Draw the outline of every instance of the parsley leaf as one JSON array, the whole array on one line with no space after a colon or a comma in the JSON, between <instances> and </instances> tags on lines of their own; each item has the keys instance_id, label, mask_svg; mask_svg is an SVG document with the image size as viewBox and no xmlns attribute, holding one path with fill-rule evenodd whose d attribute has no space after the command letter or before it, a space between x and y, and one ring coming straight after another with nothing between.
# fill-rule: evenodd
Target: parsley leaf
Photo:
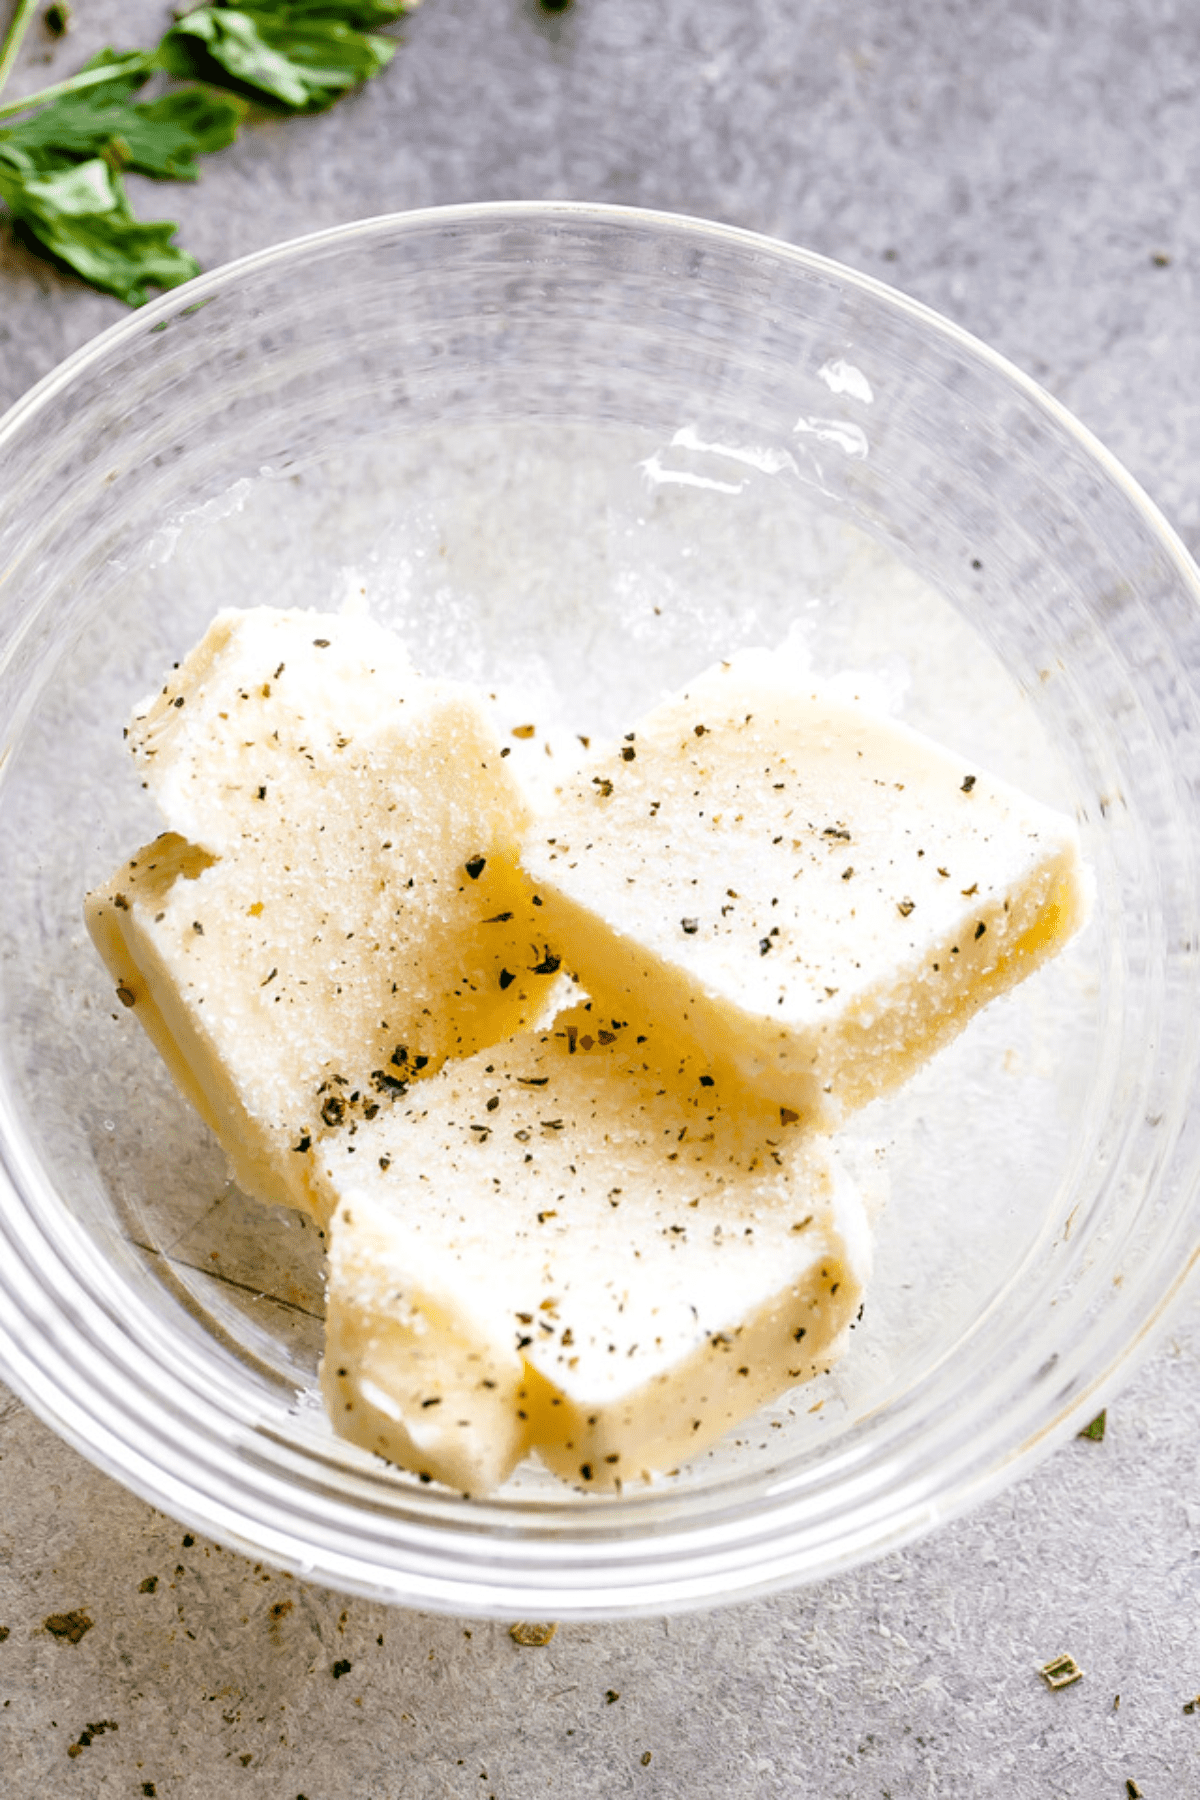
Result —
<instances>
[{"instance_id":1,"label":"parsley leaf","mask_svg":"<svg viewBox=\"0 0 1200 1800\"><path fill-rule=\"evenodd\" d=\"M262 0L215 0L182 18L164 37L159 53L162 65L170 74L214 81L293 111L319 111L383 69L395 54L397 44L362 27L396 20L408 7L383 0Z\"/></svg>"},{"instance_id":2,"label":"parsley leaf","mask_svg":"<svg viewBox=\"0 0 1200 1800\"><path fill-rule=\"evenodd\" d=\"M73 76L15 102L0 104L0 199L18 236L31 248L133 306L145 302L149 287L173 288L199 272L195 259L172 243L177 228L172 222L140 222L131 209L121 174L127 169L159 179L195 180L197 155L220 150L233 141L246 111L245 98L295 111L318 111L385 68L398 46L374 31L401 18L418 0L211 0L177 21L154 51L103 51ZM0 88L11 70L36 0L20 0L0 49ZM145 103L134 98L154 73L202 80Z\"/></svg>"},{"instance_id":3,"label":"parsley leaf","mask_svg":"<svg viewBox=\"0 0 1200 1800\"><path fill-rule=\"evenodd\" d=\"M149 103L131 104L132 96L145 84L150 71L130 73L124 70L111 81L63 96L28 120L0 132L0 141L31 155L41 169L58 168L99 154L114 168L130 168L157 178L195 180L197 172L194 155L219 150L233 141L245 112L244 103L232 96L197 87L182 88ZM84 66L88 72L124 60L105 50Z\"/></svg>"},{"instance_id":4,"label":"parsley leaf","mask_svg":"<svg viewBox=\"0 0 1200 1800\"><path fill-rule=\"evenodd\" d=\"M129 60L109 50L90 60L85 74L117 64L115 78L60 97L21 123L0 130L0 197L10 213L18 236L97 287L137 306L146 300L148 286L171 288L199 273L195 259L171 243L177 226L170 222L141 223L134 217L119 170L130 169L158 178L195 179L195 154L225 147L234 138L245 109L237 98L188 87L149 103L134 103L133 96L149 78L150 68L128 68Z\"/></svg>"},{"instance_id":5,"label":"parsley leaf","mask_svg":"<svg viewBox=\"0 0 1200 1800\"><path fill-rule=\"evenodd\" d=\"M43 177L22 166L7 146L0 142L0 195L13 218L17 235L29 245L70 268L90 284L135 306L147 300L147 286L175 287L199 272L194 258L170 244L177 226L170 222L143 224L132 215L120 177L100 157L58 170Z\"/></svg>"},{"instance_id":6,"label":"parsley leaf","mask_svg":"<svg viewBox=\"0 0 1200 1800\"><path fill-rule=\"evenodd\" d=\"M284 9L293 19L318 18L324 20L337 20L359 31L370 31L382 25L397 22L417 5L419 0L286 0L283 8L269 6L265 0L249 0L249 10L277 12ZM221 3L245 6L246 0L221 0Z\"/></svg>"}]
</instances>

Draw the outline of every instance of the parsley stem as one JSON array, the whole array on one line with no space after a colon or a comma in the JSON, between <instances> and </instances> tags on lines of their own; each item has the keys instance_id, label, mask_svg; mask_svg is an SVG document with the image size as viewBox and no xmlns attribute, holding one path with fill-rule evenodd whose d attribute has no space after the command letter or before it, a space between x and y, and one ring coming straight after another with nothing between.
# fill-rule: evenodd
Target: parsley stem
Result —
<instances>
[{"instance_id":1,"label":"parsley stem","mask_svg":"<svg viewBox=\"0 0 1200 1800\"><path fill-rule=\"evenodd\" d=\"M84 90L118 78L143 71L148 75L156 66L156 51L135 51L116 61L98 68L86 69L69 78L15 101L0 105L0 120L30 109L36 108L70 93Z\"/></svg>"},{"instance_id":2,"label":"parsley stem","mask_svg":"<svg viewBox=\"0 0 1200 1800\"><path fill-rule=\"evenodd\" d=\"M18 0L0 51L0 91L2 91L17 59L22 43L31 23L37 0Z\"/></svg>"}]
</instances>

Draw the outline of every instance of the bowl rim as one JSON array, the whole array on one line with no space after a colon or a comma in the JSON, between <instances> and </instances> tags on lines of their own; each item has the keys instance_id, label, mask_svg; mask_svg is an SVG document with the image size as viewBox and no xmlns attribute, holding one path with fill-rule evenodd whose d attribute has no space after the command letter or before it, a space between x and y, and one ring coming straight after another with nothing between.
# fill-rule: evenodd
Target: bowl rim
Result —
<instances>
[{"instance_id":1,"label":"bowl rim","mask_svg":"<svg viewBox=\"0 0 1200 1800\"><path fill-rule=\"evenodd\" d=\"M282 240L206 271L137 308L70 353L0 415L0 447L24 420L58 394L113 344L209 302L230 280L342 241L388 236L401 227L411 231L433 224L572 220L683 232L746 249L756 249L807 270L825 272L847 286L884 301L1002 373L1062 427L1105 469L1144 515L1200 596L1200 570L1180 537L1148 493L1098 437L1044 387L1003 354L953 320L894 286L827 256L764 233L682 212L573 200L496 200L432 206L376 215Z\"/></svg>"},{"instance_id":2,"label":"bowl rim","mask_svg":"<svg viewBox=\"0 0 1200 1800\"><path fill-rule=\"evenodd\" d=\"M309 1578L398 1603L478 1616L511 1617L517 1607L537 1606L556 1618L603 1618L711 1605L819 1577L897 1547L1000 1489L1088 1420L1117 1380L1126 1380L1153 1345L1200 1264L1200 1245L1146 1312L1118 1355L1014 1452L960 1467L952 1493L938 1492L853 1547L845 1545L814 1571L797 1566L784 1534L773 1557L759 1530L728 1546L717 1523L700 1526L708 1545L689 1568L654 1570L662 1546L643 1538L643 1583L610 1588L603 1598L547 1580L540 1588L526 1567L516 1585L500 1570L489 1589L476 1568L469 1598L446 1577L423 1573L395 1583L391 1592L365 1580L328 1539L313 1558L300 1552L293 1532L260 1530L251 1537L231 1506L213 1500L194 1483L121 1453L119 1435L92 1429L75 1402L14 1345L0 1294L0 1372L42 1418L92 1461L146 1499L221 1540ZM1018 366L945 316L877 278L771 236L685 214L572 200L470 202L385 214L290 238L204 273L116 322L64 359L0 416L0 453L36 423L40 412L118 347L210 302L230 283L345 242L369 243L432 227L580 224L668 233L759 255L871 297L999 376L1071 439L1132 505L1200 609L1200 573L1181 539L1136 479L1075 416ZM604 1571L605 1558L584 1534L579 1541L589 1568ZM0 1172L20 1191L4 1135L0 1133Z\"/></svg>"}]
</instances>

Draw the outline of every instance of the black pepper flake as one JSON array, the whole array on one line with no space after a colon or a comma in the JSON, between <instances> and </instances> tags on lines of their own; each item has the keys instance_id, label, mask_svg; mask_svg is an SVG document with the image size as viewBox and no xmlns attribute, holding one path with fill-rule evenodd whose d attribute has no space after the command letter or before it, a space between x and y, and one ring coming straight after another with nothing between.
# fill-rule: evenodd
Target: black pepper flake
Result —
<instances>
[{"instance_id":1,"label":"black pepper flake","mask_svg":"<svg viewBox=\"0 0 1200 1800\"><path fill-rule=\"evenodd\" d=\"M392 1054L389 1060L392 1065L398 1068L404 1067L408 1060L408 1055L407 1048L402 1045L397 1045L394 1049Z\"/></svg>"},{"instance_id":2,"label":"black pepper flake","mask_svg":"<svg viewBox=\"0 0 1200 1800\"><path fill-rule=\"evenodd\" d=\"M969 794L974 788L977 779L975 775L967 775L964 779L961 785L961 791Z\"/></svg>"},{"instance_id":3,"label":"black pepper flake","mask_svg":"<svg viewBox=\"0 0 1200 1800\"><path fill-rule=\"evenodd\" d=\"M204 928L201 922L197 920L194 920L192 926L193 932L198 935L204 935Z\"/></svg>"},{"instance_id":4,"label":"black pepper flake","mask_svg":"<svg viewBox=\"0 0 1200 1800\"><path fill-rule=\"evenodd\" d=\"M109 1720L89 1723L81 1733L77 1741L69 1746L67 1750L68 1757L73 1759L78 1757L84 1749L90 1746L94 1739L110 1730L114 1731L118 1729L117 1722Z\"/></svg>"},{"instance_id":5,"label":"black pepper flake","mask_svg":"<svg viewBox=\"0 0 1200 1800\"><path fill-rule=\"evenodd\" d=\"M464 866L469 877L473 880L477 880L486 865L486 858L480 854L468 859Z\"/></svg>"},{"instance_id":6,"label":"black pepper flake","mask_svg":"<svg viewBox=\"0 0 1200 1800\"><path fill-rule=\"evenodd\" d=\"M531 1336L518 1334L516 1340L516 1347L519 1351L531 1344L533 1340Z\"/></svg>"},{"instance_id":7,"label":"black pepper flake","mask_svg":"<svg viewBox=\"0 0 1200 1800\"><path fill-rule=\"evenodd\" d=\"M613 785L612 781L604 778L597 777L593 777L592 782L601 797L607 797L611 795L613 791Z\"/></svg>"},{"instance_id":8,"label":"black pepper flake","mask_svg":"<svg viewBox=\"0 0 1200 1800\"><path fill-rule=\"evenodd\" d=\"M330 640L321 638L313 640L314 647L323 648L330 647Z\"/></svg>"},{"instance_id":9,"label":"black pepper flake","mask_svg":"<svg viewBox=\"0 0 1200 1800\"><path fill-rule=\"evenodd\" d=\"M173 706L176 708L182 708L185 704L185 697L181 695L176 697L173 702Z\"/></svg>"},{"instance_id":10,"label":"black pepper flake","mask_svg":"<svg viewBox=\"0 0 1200 1800\"><path fill-rule=\"evenodd\" d=\"M531 1077L518 1077L518 1084L534 1087L546 1086L548 1082L548 1077L535 1078Z\"/></svg>"},{"instance_id":11,"label":"black pepper flake","mask_svg":"<svg viewBox=\"0 0 1200 1800\"><path fill-rule=\"evenodd\" d=\"M779 1109L781 1125L785 1126L791 1124L798 1122L800 1114L794 1109L781 1105Z\"/></svg>"},{"instance_id":12,"label":"black pepper flake","mask_svg":"<svg viewBox=\"0 0 1200 1800\"><path fill-rule=\"evenodd\" d=\"M273 967L269 974L260 983L260 987L264 987L270 983L276 976L278 972L277 967Z\"/></svg>"},{"instance_id":13,"label":"black pepper flake","mask_svg":"<svg viewBox=\"0 0 1200 1800\"><path fill-rule=\"evenodd\" d=\"M502 991L507 989L515 979L515 976L505 968L500 971L499 978L499 985Z\"/></svg>"},{"instance_id":14,"label":"black pepper flake","mask_svg":"<svg viewBox=\"0 0 1200 1800\"><path fill-rule=\"evenodd\" d=\"M407 1082L391 1076L382 1070L376 1070L371 1073L371 1080L377 1092L390 1094L397 1097L403 1096L407 1091Z\"/></svg>"},{"instance_id":15,"label":"black pepper flake","mask_svg":"<svg viewBox=\"0 0 1200 1800\"><path fill-rule=\"evenodd\" d=\"M696 724L693 729L695 737L699 738L707 734L709 728L703 724Z\"/></svg>"},{"instance_id":16,"label":"black pepper flake","mask_svg":"<svg viewBox=\"0 0 1200 1800\"><path fill-rule=\"evenodd\" d=\"M541 975L551 975L558 971L562 959L551 952L547 947L542 961L534 965L532 972Z\"/></svg>"},{"instance_id":17,"label":"black pepper flake","mask_svg":"<svg viewBox=\"0 0 1200 1800\"><path fill-rule=\"evenodd\" d=\"M853 876L855 872L853 866L848 866L843 872L841 878L844 881L849 881Z\"/></svg>"},{"instance_id":18,"label":"black pepper flake","mask_svg":"<svg viewBox=\"0 0 1200 1800\"><path fill-rule=\"evenodd\" d=\"M902 916L908 917L915 908L915 902L910 898L906 898L897 903L898 910Z\"/></svg>"},{"instance_id":19,"label":"black pepper flake","mask_svg":"<svg viewBox=\"0 0 1200 1800\"><path fill-rule=\"evenodd\" d=\"M301 1136L300 1140L293 1148L293 1153L307 1153L311 1147L311 1136L306 1133Z\"/></svg>"},{"instance_id":20,"label":"black pepper flake","mask_svg":"<svg viewBox=\"0 0 1200 1800\"><path fill-rule=\"evenodd\" d=\"M327 1097L321 1108L321 1117L326 1125L333 1128L342 1124L345 1112L345 1103L339 1095L334 1094Z\"/></svg>"},{"instance_id":21,"label":"black pepper flake","mask_svg":"<svg viewBox=\"0 0 1200 1800\"><path fill-rule=\"evenodd\" d=\"M504 911L497 915L483 921L483 924L502 923L510 921L513 917L512 911Z\"/></svg>"},{"instance_id":22,"label":"black pepper flake","mask_svg":"<svg viewBox=\"0 0 1200 1800\"><path fill-rule=\"evenodd\" d=\"M710 1087L714 1085L714 1078L708 1074L699 1076L699 1084L706 1087ZM602 1038L605 1034L601 1034Z\"/></svg>"},{"instance_id":23,"label":"black pepper flake","mask_svg":"<svg viewBox=\"0 0 1200 1800\"><path fill-rule=\"evenodd\" d=\"M820 835L831 839L847 841L851 841L851 834L849 830L835 826L824 827Z\"/></svg>"},{"instance_id":24,"label":"black pepper flake","mask_svg":"<svg viewBox=\"0 0 1200 1800\"><path fill-rule=\"evenodd\" d=\"M122 982L116 989L116 997L123 1006L129 1008L134 1006L136 1002L136 995Z\"/></svg>"},{"instance_id":25,"label":"black pepper flake","mask_svg":"<svg viewBox=\"0 0 1200 1800\"><path fill-rule=\"evenodd\" d=\"M486 1110L490 1112L497 1110L500 1103L498 1096L491 1096L486 1103Z\"/></svg>"},{"instance_id":26,"label":"black pepper flake","mask_svg":"<svg viewBox=\"0 0 1200 1800\"><path fill-rule=\"evenodd\" d=\"M621 749L621 758L626 762L630 762L636 759L636 751L632 745L624 745Z\"/></svg>"},{"instance_id":27,"label":"black pepper flake","mask_svg":"<svg viewBox=\"0 0 1200 1800\"><path fill-rule=\"evenodd\" d=\"M126 896L122 893L116 893L113 898L114 907L120 910L129 910L129 904Z\"/></svg>"},{"instance_id":28,"label":"black pepper flake","mask_svg":"<svg viewBox=\"0 0 1200 1800\"><path fill-rule=\"evenodd\" d=\"M378 1164L381 1171L385 1171L391 1166L391 1157L384 1155L379 1157Z\"/></svg>"},{"instance_id":29,"label":"black pepper flake","mask_svg":"<svg viewBox=\"0 0 1200 1800\"><path fill-rule=\"evenodd\" d=\"M681 919L680 924L684 933L690 935L694 935L698 932L699 926L699 922L697 918L690 918L686 917Z\"/></svg>"},{"instance_id":30,"label":"black pepper flake","mask_svg":"<svg viewBox=\"0 0 1200 1800\"><path fill-rule=\"evenodd\" d=\"M984 935L987 929L985 922L979 921L976 926L974 936L976 941Z\"/></svg>"},{"instance_id":31,"label":"black pepper flake","mask_svg":"<svg viewBox=\"0 0 1200 1800\"><path fill-rule=\"evenodd\" d=\"M759 940L759 950L760 956L764 956L771 950L772 946L771 940L768 936Z\"/></svg>"},{"instance_id":32,"label":"black pepper flake","mask_svg":"<svg viewBox=\"0 0 1200 1800\"><path fill-rule=\"evenodd\" d=\"M342 1659L333 1663L331 1670L334 1680L340 1680L343 1676L351 1671L352 1663L348 1660Z\"/></svg>"},{"instance_id":33,"label":"black pepper flake","mask_svg":"<svg viewBox=\"0 0 1200 1800\"><path fill-rule=\"evenodd\" d=\"M584 1463L580 1465L580 1473L584 1481L591 1481L593 1478L593 1469L591 1463Z\"/></svg>"},{"instance_id":34,"label":"black pepper flake","mask_svg":"<svg viewBox=\"0 0 1200 1800\"><path fill-rule=\"evenodd\" d=\"M429 1055L419 1054L413 1058L413 1066L416 1071L421 1071L429 1064Z\"/></svg>"},{"instance_id":35,"label":"black pepper flake","mask_svg":"<svg viewBox=\"0 0 1200 1800\"><path fill-rule=\"evenodd\" d=\"M422 1400L421 1405L423 1409L431 1408L441 1404L443 1399L439 1396L434 1396Z\"/></svg>"}]
</instances>

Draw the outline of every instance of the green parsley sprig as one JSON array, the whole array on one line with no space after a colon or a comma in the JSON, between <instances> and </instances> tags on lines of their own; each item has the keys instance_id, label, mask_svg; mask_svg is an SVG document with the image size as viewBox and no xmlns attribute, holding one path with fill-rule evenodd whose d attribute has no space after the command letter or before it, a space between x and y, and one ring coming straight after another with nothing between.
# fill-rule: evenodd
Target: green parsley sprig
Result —
<instances>
[{"instance_id":1,"label":"green parsley sprig","mask_svg":"<svg viewBox=\"0 0 1200 1800\"><path fill-rule=\"evenodd\" d=\"M414 0L213 0L180 17L152 51L105 50L72 77L18 101L0 105L0 198L17 236L36 252L135 307L147 300L149 288L174 288L200 271L194 257L174 244L175 223L138 221L131 208L122 175L128 169L161 180L195 180L197 156L222 149L234 140L250 103L275 111L311 112L323 109L385 68L398 46L377 31L411 11ZM0 50L0 91L14 63L37 0L20 0ZM135 98L156 73L187 82L146 103Z\"/></svg>"}]
</instances>

